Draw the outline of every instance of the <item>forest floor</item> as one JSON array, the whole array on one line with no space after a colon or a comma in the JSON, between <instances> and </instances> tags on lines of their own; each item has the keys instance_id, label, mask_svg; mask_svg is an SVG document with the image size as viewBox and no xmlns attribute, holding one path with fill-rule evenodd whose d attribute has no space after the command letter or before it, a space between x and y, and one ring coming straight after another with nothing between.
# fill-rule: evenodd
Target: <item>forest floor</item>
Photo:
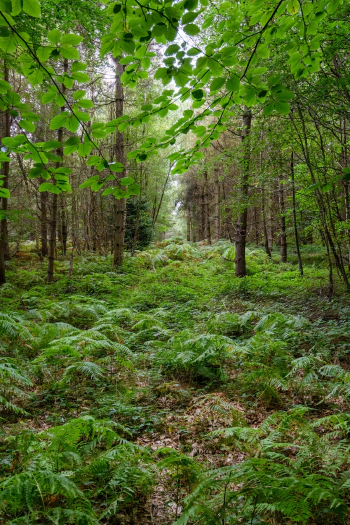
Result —
<instances>
[{"instance_id":1,"label":"forest floor","mask_svg":"<svg viewBox=\"0 0 350 525\"><path fill-rule=\"evenodd\" d=\"M182 515L182 523L285 523L348 523L349 463L350 323L348 298L337 284L333 298L328 297L328 272L322 247L303 246L304 277L300 277L295 254L290 254L290 263L280 264L277 253L270 260L262 250L250 248L248 256L248 277L241 279L234 278L233 247L223 240L213 246L186 244L170 240L127 258L120 272L112 271L110 257L90 256L75 257L73 279L68 279L69 259L56 261L56 282L45 285L45 267L30 250L21 252L18 259L9 263L8 282L0 291L0 401L5 407L1 413L0 452L1 523L171 524Z\"/></svg>"}]
</instances>

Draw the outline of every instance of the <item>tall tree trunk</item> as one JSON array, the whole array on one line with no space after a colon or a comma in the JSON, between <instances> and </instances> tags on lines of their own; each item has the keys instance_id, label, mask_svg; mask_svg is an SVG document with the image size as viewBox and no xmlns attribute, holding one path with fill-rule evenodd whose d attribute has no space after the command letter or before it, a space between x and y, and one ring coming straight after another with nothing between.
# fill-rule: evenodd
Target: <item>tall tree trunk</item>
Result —
<instances>
[{"instance_id":1,"label":"tall tree trunk","mask_svg":"<svg viewBox=\"0 0 350 525\"><path fill-rule=\"evenodd\" d=\"M49 252L48 255L48 265L47 282L50 283L53 281L54 273L54 264L56 248L57 223L58 209L58 195L53 193L52 198L51 214L50 223ZM63 128L59 128L57 134L57 139L62 145L63 139ZM64 61L64 73L68 72L68 61L66 58ZM63 147L59 147L57 150L57 155L61 157L63 156ZM61 91L64 96L67 90L62 82ZM59 168L61 166L61 162L59 160L56 164L56 168ZM61 107L62 114L65 110L65 106Z\"/></svg>"},{"instance_id":2,"label":"tall tree trunk","mask_svg":"<svg viewBox=\"0 0 350 525\"><path fill-rule=\"evenodd\" d=\"M245 107L243 115L243 126L241 140L242 138L243 148L242 175L241 180L241 199L240 206L241 210L236 230L236 256L235 260L237 277L242 277L246 276L246 259L245 255L246 247L247 227L248 207L249 174L250 153L249 136L251 128L252 116L251 110Z\"/></svg>"},{"instance_id":3,"label":"tall tree trunk","mask_svg":"<svg viewBox=\"0 0 350 525\"><path fill-rule=\"evenodd\" d=\"M220 239L220 235L220 195L219 174L218 167L214 167L214 237L216 242Z\"/></svg>"},{"instance_id":4,"label":"tall tree trunk","mask_svg":"<svg viewBox=\"0 0 350 525\"><path fill-rule=\"evenodd\" d=\"M293 223L295 240L298 262L300 275L303 276L303 265L300 250L300 245L299 240L297 223L296 206L295 187L294 164L294 155L292 151L290 162L290 169L292 185L292 199L293 219Z\"/></svg>"},{"instance_id":5,"label":"tall tree trunk","mask_svg":"<svg viewBox=\"0 0 350 525\"><path fill-rule=\"evenodd\" d=\"M47 224L47 205L48 197L47 192L40 192L40 230L41 252L41 257L48 257L48 242L47 235L48 231ZM40 182L44 182L44 179L41 179Z\"/></svg>"},{"instance_id":6,"label":"tall tree trunk","mask_svg":"<svg viewBox=\"0 0 350 525\"><path fill-rule=\"evenodd\" d=\"M211 244L211 240L210 219L209 203L208 184L208 175L206 169L204 172L204 238L209 242L207 243Z\"/></svg>"},{"instance_id":7,"label":"tall tree trunk","mask_svg":"<svg viewBox=\"0 0 350 525\"><path fill-rule=\"evenodd\" d=\"M286 264L287 260L287 243L286 224L285 203L284 192L283 179L281 175L278 182L279 183L278 192L279 201L280 221L280 248L281 262Z\"/></svg>"},{"instance_id":8,"label":"tall tree trunk","mask_svg":"<svg viewBox=\"0 0 350 525\"><path fill-rule=\"evenodd\" d=\"M116 199L114 205L114 219L115 223L114 234L114 249L113 258L115 267L121 266L123 262L125 229L126 209L126 201L124 197L123 199ZM118 118L122 116L124 112L124 92L122 83L120 78L125 68L115 59L116 71L115 107L115 118ZM115 157L114 161L122 163L125 167L124 140L124 134L116 130ZM119 173L119 178L125 177L126 173L124 168L123 172Z\"/></svg>"},{"instance_id":9,"label":"tall tree trunk","mask_svg":"<svg viewBox=\"0 0 350 525\"><path fill-rule=\"evenodd\" d=\"M61 196L61 233L62 251L62 255L65 256L67 252L67 242L68 234L67 215L65 203L65 200L63 196Z\"/></svg>"},{"instance_id":10,"label":"tall tree trunk","mask_svg":"<svg viewBox=\"0 0 350 525\"><path fill-rule=\"evenodd\" d=\"M1 210L0 233L0 286L6 282L6 273L5 262L9 257L8 232L7 216L8 206L8 199L2 196L1 201ZM8 109L0 115L0 140L5 137L10 135L10 114ZM3 182L2 189L8 189L9 181L9 162L3 162ZM4 61L4 78L8 83L9 77L9 69Z\"/></svg>"},{"instance_id":11,"label":"tall tree trunk","mask_svg":"<svg viewBox=\"0 0 350 525\"><path fill-rule=\"evenodd\" d=\"M265 192L265 188L263 183L261 194L262 214L263 225L264 241L265 252L271 259L271 252L269 244L268 233L266 218L266 213Z\"/></svg>"}]
</instances>

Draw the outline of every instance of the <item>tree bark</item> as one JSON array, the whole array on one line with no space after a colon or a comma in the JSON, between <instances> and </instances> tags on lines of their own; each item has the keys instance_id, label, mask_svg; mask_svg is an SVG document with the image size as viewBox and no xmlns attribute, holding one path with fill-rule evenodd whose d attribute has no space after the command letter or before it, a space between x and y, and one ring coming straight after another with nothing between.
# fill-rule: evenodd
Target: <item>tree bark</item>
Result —
<instances>
[{"instance_id":1,"label":"tree bark","mask_svg":"<svg viewBox=\"0 0 350 525\"><path fill-rule=\"evenodd\" d=\"M113 261L115 267L120 267L123 263L126 209L126 201L124 197L123 199L116 199L114 205L114 219L115 223L114 232L114 246ZM115 109L115 118L118 118L122 116L124 112L124 92L122 83L120 78L125 68L115 59L116 69ZM115 151L115 161L121 163L125 166L124 141L124 134L117 130L116 134ZM119 174L119 178L125 177L126 173L125 169Z\"/></svg>"},{"instance_id":2,"label":"tree bark","mask_svg":"<svg viewBox=\"0 0 350 525\"><path fill-rule=\"evenodd\" d=\"M249 136L251 128L252 114L250 108L245 108L243 115L243 128L241 137L243 145L243 159L242 166L241 189L241 209L239 218L237 223L236 234L236 256L235 260L237 277L242 277L246 276L246 259L245 255L246 247L247 227L248 207L247 198L248 200L249 180L249 169L250 157Z\"/></svg>"},{"instance_id":3,"label":"tree bark","mask_svg":"<svg viewBox=\"0 0 350 525\"><path fill-rule=\"evenodd\" d=\"M57 223L58 209L58 195L53 193L52 200L50 227L49 247L48 260L48 265L47 282L50 283L53 281L54 273L54 264L56 248ZM57 134L57 139L62 145L63 139L63 128L59 128ZM64 61L64 73L68 72L68 61L66 58ZM57 155L61 157L63 156L63 147L59 147L57 150ZM66 89L63 83L61 89L62 94L65 95ZM56 168L59 168L61 166L61 162L56 162ZM61 107L61 112L65 112L65 106Z\"/></svg>"},{"instance_id":4,"label":"tree bark","mask_svg":"<svg viewBox=\"0 0 350 525\"><path fill-rule=\"evenodd\" d=\"M220 236L220 195L219 174L218 167L214 167L214 237L216 242L219 240Z\"/></svg>"},{"instance_id":5,"label":"tree bark","mask_svg":"<svg viewBox=\"0 0 350 525\"><path fill-rule=\"evenodd\" d=\"M298 262L300 275L303 276L303 265L300 250L300 246L298 232L297 224L296 205L295 188L294 165L294 155L292 151L290 162L290 167L292 186L292 198L293 218L293 222L294 232L296 247Z\"/></svg>"},{"instance_id":6,"label":"tree bark","mask_svg":"<svg viewBox=\"0 0 350 525\"><path fill-rule=\"evenodd\" d=\"M278 182L279 183L278 192L279 201L280 221L280 248L281 262L286 264L287 260L287 243L286 224L285 203L284 192L283 179L281 175Z\"/></svg>"}]
</instances>

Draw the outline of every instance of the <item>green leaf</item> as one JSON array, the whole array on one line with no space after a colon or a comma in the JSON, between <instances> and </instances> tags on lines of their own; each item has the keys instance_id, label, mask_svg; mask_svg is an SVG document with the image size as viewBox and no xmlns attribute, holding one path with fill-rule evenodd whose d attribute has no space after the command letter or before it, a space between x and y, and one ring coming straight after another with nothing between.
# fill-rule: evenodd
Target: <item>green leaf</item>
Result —
<instances>
[{"instance_id":1,"label":"green leaf","mask_svg":"<svg viewBox=\"0 0 350 525\"><path fill-rule=\"evenodd\" d=\"M0 10L4 12L5 13L11 13L12 11L12 4L11 0L0 0Z\"/></svg>"},{"instance_id":2,"label":"green leaf","mask_svg":"<svg viewBox=\"0 0 350 525\"><path fill-rule=\"evenodd\" d=\"M57 29L52 29L48 34L48 39L51 43L56 45L60 42L62 35L61 31L60 31Z\"/></svg>"},{"instance_id":3,"label":"green leaf","mask_svg":"<svg viewBox=\"0 0 350 525\"><path fill-rule=\"evenodd\" d=\"M184 26L184 31L187 35L191 36L195 36L200 33L200 28L195 24L188 24Z\"/></svg>"},{"instance_id":4,"label":"green leaf","mask_svg":"<svg viewBox=\"0 0 350 525\"><path fill-rule=\"evenodd\" d=\"M133 183L134 183L134 179L131 177L124 177L120 179L119 180L118 182L123 186L127 186Z\"/></svg>"},{"instance_id":5,"label":"green leaf","mask_svg":"<svg viewBox=\"0 0 350 525\"><path fill-rule=\"evenodd\" d=\"M83 188L90 187L94 182L99 181L99 175L95 175L87 179L81 184L80 184L79 188Z\"/></svg>"},{"instance_id":6,"label":"green leaf","mask_svg":"<svg viewBox=\"0 0 350 525\"><path fill-rule=\"evenodd\" d=\"M280 101L276 102L275 107L276 111L282 115L288 115L290 111L290 105L286 102L278 102Z\"/></svg>"},{"instance_id":7,"label":"green leaf","mask_svg":"<svg viewBox=\"0 0 350 525\"><path fill-rule=\"evenodd\" d=\"M265 106L263 112L265 116L269 116L274 110L275 108L275 104L272 102L271 102Z\"/></svg>"},{"instance_id":8,"label":"green leaf","mask_svg":"<svg viewBox=\"0 0 350 525\"><path fill-rule=\"evenodd\" d=\"M74 93L73 98L75 101L80 99L84 97L86 93L86 90L78 90Z\"/></svg>"},{"instance_id":9,"label":"green leaf","mask_svg":"<svg viewBox=\"0 0 350 525\"><path fill-rule=\"evenodd\" d=\"M172 44L166 49L165 54L167 56L169 56L175 54L179 51L180 47L180 46L176 44Z\"/></svg>"},{"instance_id":10,"label":"green leaf","mask_svg":"<svg viewBox=\"0 0 350 525\"><path fill-rule=\"evenodd\" d=\"M70 60L71 59L75 60L79 59L79 52L76 48L72 47L61 47L60 50L61 55L65 58Z\"/></svg>"},{"instance_id":11,"label":"green leaf","mask_svg":"<svg viewBox=\"0 0 350 525\"><path fill-rule=\"evenodd\" d=\"M41 15L41 8L39 2L36 0L23 0L23 11L29 15L33 17L35 17L39 18Z\"/></svg>"},{"instance_id":12,"label":"green leaf","mask_svg":"<svg viewBox=\"0 0 350 525\"><path fill-rule=\"evenodd\" d=\"M236 75L233 74L232 76L231 74L226 84L226 88L230 91L234 92L238 92L239 91L240 83L240 78Z\"/></svg>"},{"instance_id":13,"label":"green leaf","mask_svg":"<svg viewBox=\"0 0 350 525\"><path fill-rule=\"evenodd\" d=\"M65 125L66 129L74 133L78 130L80 123L80 122L76 116L72 115L66 120Z\"/></svg>"},{"instance_id":14,"label":"green leaf","mask_svg":"<svg viewBox=\"0 0 350 525\"><path fill-rule=\"evenodd\" d=\"M116 162L114 163L109 165L109 168L114 172L122 172L124 171L124 167L122 163Z\"/></svg>"},{"instance_id":15,"label":"green leaf","mask_svg":"<svg viewBox=\"0 0 350 525\"><path fill-rule=\"evenodd\" d=\"M92 144L89 142L85 143L82 143L79 145L78 154L83 157L84 157L88 156L91 152L93 148L93 144Z\"/></svg>"},{"instance_id":16,"label":"green leaf","mask_svg":"<svg viewBox=\"0 0 350 525\"><path fill-rule=\"evenodd\" d=\"M0 197L3 198L10 198L10 191L8 189L1 187L0 188Z\"/></svg>"},{"instance_id":17,"label":"green leaf","mask_svg":"<svg viewBox=\"0 0 350 525\"><path fill-rule=\"evenodd\" d=\"M94 104L91 100L87 99L82 99L78 101L78 104L81 108L88 109L92 108L94 105Z\"/></svg>"},{"instance_id":18,"label":"green leaf","mask_svg":"<svg viewBox=\"0 0 350 525\"><path fill-rule=\"evenodd\" d=\"M6 93L12 89L10 84L6 81L2 80L0 80L0 92L1 94L5 94Z\"/></svg>"},{"instance_id":19,"label":"green leaf","mask_svg":"<svg viewBox=\"0 0 350 525\"><path fill-rule=\"evenodd\" d=\"M39 187L39 192L43 192L50 191L53 184L50 182L43 182Z\"/></svg>"},{"instance_id":20,"label":"green leaf","mask_svg":"<svg viewBox=\"0 0 350 525\"><path fill-rule=\"evenodd\" d=\"M66 122L69 116L69 113L67 112L63 112L53 117L53 118L50 123L50 130L55 130L65 126L66 124Z\"/></svg>"},{"instance_id":21,"label":"green leaf","mask_svg":"<svg viewBox=\"0 0 350 525\"><path fill-rule=\"evenodd\" d=\"M192 97L196 100L202 100L204 97L204 91L201 89L197 89L192 92Z\"/></svg>"},{"instance_id":22,"label":"green leaf","mask_svg":"<svg viewBox=\"0 0 350 525\"><path fill-rule=\"evenodd\" d=\"M36 52L37 56L41 62L45 62L49 59L54 48L52 47L39 47Z\"/></svg>"},{"instance_id":23,"label":"green leaf","mask_svg":"<svg viewBox=\"0 0 350 525\"><path fill-rule=\"evenodd\" d=\"M22 12L23 6L23 0L12 0L12 16L16 16L20 14Z\"/></svg>"},{"instance_id":24,"label":"green leaf","mask_svg":"<svg viewBox=\"0 0 350 525\"><path fill-rule=\"evenodd\" d=\"M89 81L89 77L86 73L78 72L78 71L71 74L72 78L76 80L76 81L80 83L84 83Z\"/></svg>"},{"instance_id":25,"label":"green leaf","mask_svg":"<svg viewBox=\"0 0 350 525\"><path fill-rule=\"evenodd\" d=\"M60 148L62 145L63 144L59 141L55 140L50 140L52 141L47 141L43 143L42 147L45 151L49 151L51 150Z\"/></svg>"},{"instance_id":26,"label":"green leaf","mask_svg":"<svg viewBox=\"0 0 350 525\"><path fill-rule=\"evenodd\" d=\"M223 77L217 77L211 82L210 87L210 92L217 91L225 84L226 79Z\"/></svg>"},{"instance_id":27,"label":"green leaf","mask_svg":"<svg viewBox=\"0 0 350 525\"><path fill-rule=\"evenodd\" d=\"M62 45L66 44L74 46L78 45L83 39L84 38L79 35L75 34L66 34L62 37L61 42Z\"/></svg>"},{"instance_id":28,"label":"green leaf","mask_svg":"<svg viewBox=\"0 0 350 525\"><path fill-rule=\"evenodd\" d=\"M34 124L31 122L27 120L20 120L19 123L20 126L25 130L29 132L34 132L36 128Z\"/></svg>"}]
</instances>

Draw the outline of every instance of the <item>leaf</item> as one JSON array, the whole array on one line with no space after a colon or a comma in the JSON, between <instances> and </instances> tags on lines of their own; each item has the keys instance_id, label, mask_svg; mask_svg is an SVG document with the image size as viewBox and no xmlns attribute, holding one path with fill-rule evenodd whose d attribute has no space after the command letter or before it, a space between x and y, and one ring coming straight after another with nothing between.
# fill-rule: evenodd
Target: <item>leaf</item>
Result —
<instances>
[{"instance_id":1,"label":"leaf","mask_svg":"<svg viewBox=\"0 0 350 525\"><path fill-rule=\"evenodd\" d=\"M225 84L225 80L227 80L223 77L217 77L211 82L210 87L210 91L217 91Z\"/></svg>"},{"instance_id":2,"label":"leaf","mask_svg":"<svg viewBox=\"0 0 350 525\"><path fill-rule=\"evenodd\" d=\"M11 13L12 11L12 4L11 0L0 0L0 10L6 13Z\"/></svg>"},{"instance_id":3,"label":"leaf","mask_svg":"<svg viewBox=\"0 0 350 525\"><path fill-rule=\"evenodd\" d=\"M274 102L271 102L265 106L263 112L265 116L269 116L274 110L275 109L275 105Z\"/></svg>"},{"instance_id":4,"label":"leaf","mask_svg":"<svg viewBox=\"0 0 350 525\"><path fill-rule=\"evenodd\" d=\"M36 0L23 0L23 11L29 15L33 17L35 17L39 18L41 15L41 8L39 2Z\"/></svg>"},{"instance_id":5,"label":"leaf","mask_svg":"<svg viewBox=\"0 0 350 525\"><path fill-rule=\"evenodd\" d=\"M78 101L78 104L81 108L88 109L92 108L94 105L94 104L91 100L87 99L82 99ZM90 121L90 118L89 119Z\"/></svg>"},{"instance_id":6,"label":"leaf","mask_svg":"<svg viewBox=\"0 0 350 525\"><path fill-rule=\"evenodd\" d=\"M65 146L78 145L80 144L80 141L78 137L71 137L65 142Z\"/></svg>"},{"instance_id":7,"label":"leaf","mask_svg":"<svg viewBox=\"0 0 350 525\"><path fill-rule=\"evenodd\" d=\"M22 12L23 4L23 0L12 0L12 13L11 11L12 16L16 16L20 14Z\"/></svg>"},{"instance_id":8,"label":"leaf","mask_svg":"<svg viewBox=\"0 0 350 525\"><path fill-rule=\"evenodd\" d=\"M61 47L60 50L61 55L65 58L70 60L71 59L75 60L79 59L79 52L76 48L72 47Z\"/></svg>"},{"instance_id":9,"label":"leaf","mask_svg":"<svg viewBox=\"0 0 350 525\"><path fill-rule=\"evenodd\" d=\"M50 130L55 130L65 126L66 124L66 122L69 116L69 113L67 112L63 112L53 117L53 118L50 123Z\"/></svg>"},{"instance_id":10,"label":"leaf","mask_svg":"<svg viewBox=\"0 0 350 525\"><path fill-rule=\"evenodd\" d=\"M184 26L184 31L187 35L191 36L195 36L200 33L200 28L195 24L188 24Z\"/></svg>"},{"instance_id":11,"label":"leaf","mask_svg":"<svg viewBox=\"0 0 350 525\"><path fill-rule=\"evenodd\" d=\"M0 197L3 198L10 198L10 191L6 188L0 187Z\"/></svg>"},{"instance_id":12,"label":"leaf","mask_svg":"<svg viewBox=\"0 0 350 525\"><path fill-rule=\"evenodd\" d=\"M111 164L110 163L109 168L114 172L122 172L124 171L124 167L122 163L116 162Z\"/></svg>"},{"instance_id":13,"label":"leaf","mask_svg":"<svg viewBox=\"0 0 350 525\"><path fill-rule=\"evenodd\" d=\"M74 115L72 115L66 120L65 125L66 129L74 133L78 130L80 123L80 122L76 116Z\"/></svg>"},{"instance_id":14,"label":"leaf","mask_svg":"<svg viewBox=\"0 0 350 525\"><path fill-rule=\"evenodd\" d=\"M119 180L118 182L123 186L127 186L133 183L134 183L134 179L131 177L124 177L120 179Z\"/></svg>"},{"instance_id":15,"label":"leaf","mask_svg":"<svg viewBox=\"0 0 350 525\"><path fill-rule=\"evenodd\" d=\"M86 93L86 90L79 90L75 91L75 92L73 96L73 98L75 101L80 99L84 97Z\"/></svg>"},{"instance_id":16,"label":"leaf","mask_svg":"<svg viewBox=\"0 0 350 525\"><path fill-rule=\"evenodd\" d=\"M51 182L43 182L39 187L39 192L43 192L50 191L50 190L53 185Z\"/></svg>"},{"instance_id":17,"label":"leaf","mask_svg":"<svg viewBox=\"0 0 350 525\"><path fill-rule=\"evenodd\" d=\"M232 76L231 74L226 84L226 88L230 91L234 92L238 92L239 91L240 83L240 78L236 75L233 74Z\"/></svg>"},{"instance_id":18,"label":"leaf","mask_svg":"<svg viewBox=\"0 0 350 525\"><path fill-rule=\"evenodd\" d=\"M275 105L275 109L278 110L276 111L282 115L288 115L290 111L290 105L286 102L282 102L278 101Z\"/></svg>"},{"instance_id":19,"label":"leaf","mask_svg":"<svg viewBox=\"0 0 350 525\"><path fill-rule=\"evenodd\" d=\"M62 36L61 43L62 45L66 44L74 46L78 45L81 41L82 42L83 39L84 38L79 35L71 33L72 34L66 34Z\"/></svg>"},{"instance_id":20,"label":"leaf","mask_svg":"<svg viewBox=\"0 0 350 525\"><path fill-rule=\"evenodd\" d=\"M51 43L56 45L59 43L62 36L62 32L57 29L52 29L48 34L48 39Z\"/></svg>"},{"instance_id":21,"label":"leaf","mask_svg":"<svg viewBox=\"0 0 350 525\"><path fill-rule=\"evenodd\" d=\"M201 89L197 89L192 92L192 97L196 100L202 100L204 97L204 91Z\"/></svg>"},{"instance_id":22,"label":"leaf","mask_svg":"<svg viewBox=\"0 0 350 525\"><path fill-rule=\"evenodd\" d=\"M27 120L21 120L20 122L19 120L19 125L25 130L29 132L34 132L36 128L36 126L31 122Z\"/></svg>"},{"instance_id":23,"label":"leaf","mask_svg":"<svg viewBox=\"0 0 350 525\"><path fill-rule=\"evenodd\" d=\"M71 74L72 78L76 80L76 81L80 83L84 83L89 81L89 77L86 73L78 72L78 71Z\"/></svg>"},{"instance_id":24,"label":"leaf","mask_svg":"<svg viewBox=\"0 0 350 525\"><path fill-rule=\"evenodd\" d=\"M81 184L80 184L79 188L83 188L90 187L94 182L99 181L99 175L95 175L89 178Z\"/></svg>"},{"instance_id":25,"label":"leaf","mask_svg":"<svg viewBox=\"0 0 350 525\"><path fill-rule=\"evenodd\" d=\"M49 59L54 48L52 47L45 47L41 46L43 47L39 47L36 52L37 56L41 62L45 62Z\"/></svg>"},{"instance_id":26,"label":"leaf","mask_svg":"<svg viewBox=\"0 0 350 525\"><path fill-rule=\"evenodd\" d=\"M88 156L91 152L93 148L93 144L92 144L89 142L85 143L83 143L79 145L78 154L83 157L84 157Z\"/></svg>"}]
</instances>

